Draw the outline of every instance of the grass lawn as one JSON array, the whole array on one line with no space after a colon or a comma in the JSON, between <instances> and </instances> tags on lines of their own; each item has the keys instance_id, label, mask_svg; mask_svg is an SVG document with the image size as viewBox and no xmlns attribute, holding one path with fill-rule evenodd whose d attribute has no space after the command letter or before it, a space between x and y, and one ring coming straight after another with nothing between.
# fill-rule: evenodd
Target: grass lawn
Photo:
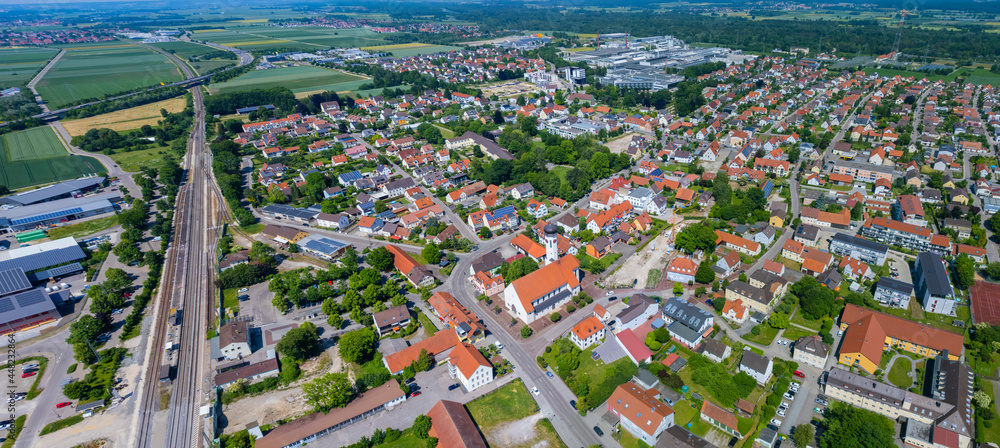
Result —
<instances>
[{"instance_id":1,"label":"grass lawn","mask_svg":"<svg viewBox=\"0 0 1000 448\"><path fill-rule=\"evenodd\" d=\"M801 309L797 309L795 313L794 313L789 321L800 326L814 330L817 332L820 330L822 324L820 320L808 320L802 313Z\"/></svg>"},{"instance_id":2,"label":"grass lawn","mask_svg":"<svg viewBox=\"0 0 1000 448\"><path fill-rule=\"evenodd\" d=\"M379 448L425 448L427 444L426 440L418 438L417 436L410 434L405 434L394 442L385 444L378 445Z\"/></svg>"},{"instance_id":3,"label":"grass lawn","mask_svg":"<svg viewBox=\"0 0 1000 448\"><path fill-rule=\"evenodd\" d=\"M431 320L431 319L421 312L418 312L418 320L423 327L428 336L433 336L438 330L437 328Z\"/></svg>"},{"instance_id":4,"label":"grass lawn","mask_svg":"<svg viewBox=\"0 0 1000 448\"><path fill-rule=\"evenodd\" d=\"M80 415L76 415L63 419L52 422L47 425L41 430L40 435L45 435L59 430L82 422L84 418L81 413Z\"/></svg>"},{"instance_id":5,"label":"grass lawn","mask_svg":"<svg viewBox=\"0 0 1000 448\"><path fill-rule=\"evenodd\" d=\"M769 345L778 334L778 330L766 324L760 324L761 331L759 335L754 336L753 334L749 333L743 337L743 339L763 345Z\"/></svg>"},{"instance_id":6,"label":"grass lawn","mask_svg":"<svg viewBox=\"0 0 1000 448\"><path fill-rule=\"evenodd\" d=\"M981 438L976 440L989 441L995 441L1000 440L1000 423L995 419L992 420L992 428L985 428L982 419L976 419L977 432L980 434ZM987 393L990 397L994 397L994 386L992 381L980 381L982 390Z\"/></svg>"},{"instance_id":7,"label":"grass lawn","mask_svg":"<svg viewBox=\"0 0 1000 448\"><path fill-rule=\"evenodd\" d=\"M67 237L71 237L78 238L92 234L99 231L107 229L117 224L116 215L91 220L74 224L58 227L52 229L47 231L47 235L51 240L55 240Z\"/></svg>"},{"instance_id":8,"label":"grass lawn","mask_svg":"<svg viewBox=\"0 0 1000 448\"><path fill-rule=\"evenodd\" d=\"M161 147L157 146L149 149L111 154L110 157L123 169L130 172L135 172L140 171L143 167L147 167L159 168L163 163L163 156L171 153L168 147Z\"/></svg>"},{"instance_id":9,"label":"grass lawn","mask_svg":"<svg viewBox=\"0 0 1000 448\"><path fill-rule=\"evenodd\" d=\"M905 389L909 388L912 384L912 380L909 375L912 370L913 365L910 359L901 357L894 360L888 374L888 378L889 382L898 387Z\"/></svg>"},{"instance_id":10,"label":"grass lawn","mask_svg":"<svg viewBox=\"0 0 1000 448\"><path fill-rule=\"evenodd\" d=\"M557 175L564 182L566 178L566 175L571 168L566 166L556 166L548 171Z\"/></svg>"},{"instance_id":11,"label":"grass lawn","mask_svg":"<svg viewBox=\"0 0 1000 448\"><path fill-rule=\"evenodd\" d=\"M532 415L538 411L538 406L521 380L516 380L493 392L476 399L466 404L468 411L481 429L490 428L503 423L520 419Z\"/></svg>"},{"instance_id":12,"label":"grass lawn","mask_svg":"<svg viewBox=\"0 0 1000 448\"><path fill-rule=\"evenodd\" d=\"M438 128L441 132L443 138L448 139L452 138L456 135L455 134L452 130L435 124L434 126Z\"/></svg>"},{"instance_id":13,"label":"grass lawn","mask_svg":"<svg viewBox=\"0 0 1000 448\"><path fill-rule=\"evenodd\" d=\"M228 309L232 309L234 315L238 314L239 310L238 292L236 288L231 288L223 290L223 306Z\"/></svg>"},{"instance_id":14,"label":"grass lawn","mask_svg":"<svg viewBox=\"0 0 1000 448\"><path fill-rule=\"evenodd\" d=\"M99 47L81 47L70 49L38 83L37 90L51 109L82 99L96 98L142 87L181 80L181 75L177 67L164 56L152 50L131 44L118 47L107 46Z\"/></svg>"},{"instance_id":15,"label":"grass lawn","mask_svg":"<svg viewBox=\"0 0 1000 448\"><path fill-rule=\"evenodd\" d=\"M807 336L814 335L818 332L802 329L794 326L790 326L790 327L786 329L782 335L785 338L790 340L795 341L802 337Z\"/></svg>"}]
</instances>

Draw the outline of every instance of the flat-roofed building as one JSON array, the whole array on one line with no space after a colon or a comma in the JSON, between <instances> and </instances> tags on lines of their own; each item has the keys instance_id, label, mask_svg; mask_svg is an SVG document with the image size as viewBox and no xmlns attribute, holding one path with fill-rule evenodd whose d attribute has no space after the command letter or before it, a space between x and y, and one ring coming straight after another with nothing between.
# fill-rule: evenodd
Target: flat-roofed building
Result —
<instances>
[{"instance_id":1,"label":"flat-roofed building","mask_svg":"<svg viewBox=\"0 0 1000 448\"><path fill-rule=\"evenodd\" d=\"M884 306L906 309L913 292L913 286L907 283L886 277L881 277L877 283L874 295L874 299Z\"/></svg>"},{"instance_id":2,"label":"flat-roofed building","mask_svg":"<svg viewBox=\"0 0 1000 448\"><path fill-rule=\"evenodd\" d=\"M840 160L832 167L832 173L851 175L855 181L860 181L868 183L874 183L880 179L884 179L891 182L894 174L894 168L890 166L875 165L854 161Z\"/></svg>"},{"instance_id":3,"label":"flat-roofed building","mask_svg":"<svg viewBox=\"0 0 1000 448\"><path fill-rule=\"evenodd\" d=\"M16 232L34 229L41 227L45 228L81 219L116 212L114 202L121 201L121 195L115 191L86 197L62 199L0 210L0 228L10 232Z\"/></svg>"},{"instance_id":4,"label":"flat-roofed building","mask_svg":"<svg viewBox=\"0 0 1000 448\"><path fill-rule=\"evenodd\" d=\"M881 217L869 218L860 229L860 236L890 245L918 251L927 251L930 247L932 234L931 229Z\"/></svg>"}]
</instances>

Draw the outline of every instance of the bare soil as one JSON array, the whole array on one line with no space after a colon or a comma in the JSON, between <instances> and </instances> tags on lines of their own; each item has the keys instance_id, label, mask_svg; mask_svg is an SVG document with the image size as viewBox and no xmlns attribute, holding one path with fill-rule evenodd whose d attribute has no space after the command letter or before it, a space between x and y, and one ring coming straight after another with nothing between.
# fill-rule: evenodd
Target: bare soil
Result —
<instances>
[{"instance_id":1,"label":"bare soil","mask_svg":"<svg viewBox=\"0 0 1000 448\"><path fill-rule=\"evenodd\" d=\"M532 442L537 436L535 429L536 423L543 418L542 413L537 413L519 420L505 423L487 431L485 435L487 440L491 446L515 446Z\"/></svg>"}]
</instances>

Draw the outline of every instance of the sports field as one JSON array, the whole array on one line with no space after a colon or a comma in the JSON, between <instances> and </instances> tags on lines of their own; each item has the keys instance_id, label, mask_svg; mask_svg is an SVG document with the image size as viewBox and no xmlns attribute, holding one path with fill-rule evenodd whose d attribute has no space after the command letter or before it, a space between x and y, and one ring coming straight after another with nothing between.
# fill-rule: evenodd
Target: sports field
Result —
<instances>
[{"instance_id":1,"label":"sports field","mask_svg":"<svg viewBox=\"0 0 1000 448\"><path fill-rule=\"evenodd\" d=\"M68 155L52 129L46 126L23 131L8 133L0 141L0 184L12 189L17 189L42 184L77 178L87 174L107 172L105 168L94 158L81 156Z\"/></svg>"},{"instance_id":2,"label":"sports field","mask_svg":"<svg viewBox=\"0 0 1000 448\"><path fill-rule=\"evenodd\" d=\"M48 105L58 107L81 99L96 98L142 87L177 81L182 78L178 69L161 54L135 45L129 45L122 47L105 46L87 50L78 48L70 49L41 80L35 87Z\"/></svg>"},{"instance_id":3,"label":"sports field","mask_svg":"<svg viewBox=\"0 0 1000 448\"><path fill-rule=\"evenodd\" d=\"M203 74L221 67L231 66L236 65L237 61L225 59L205 60L198 60L191 62L189 58L206 54L212 52L216 52L221 51L206 45L181 41L171 41L173 42L153 43L148 45L157 47L166 51L171 51L180 59L189 65L199 74Z\"/></svg>"},{"instance_id":4,"label":"sports field","mask_svg":"<svg viewBox=\"0 0 1000 448\"><path fill-rule=\"evenodd\" d=\"M0 49L0 86L25 86L37 72L57 54L57 50L42 48L18 48L14 49Z\"/></svg>"},{"instance_id":5,"label":"sports field","mask_svg":"<svg viewBox=\"0 0 1000 448\"><path fill-rule=\"evenodd\" d=\"M162 118L160 112L161 108L173 113L182 111L186 105L186 101L183 96L132 108L75 120L69 120L62 123L71 136L79 136L94 128L106 128L118 131L137 129L145 125L156 126Z\"/></svg>"},{"instance_id":6,"label":"sports field","mask_svg":"<svg viewBox=\"0 0 1000 448\"><path fill-rule=\"evenodd\" d=\"M977 280L970 289L970 297L972 308L973 319L974 323L986 322L992 325L1000 325L1000 285Z\"/></svg>"},{"instance_id":7,"label":"sports field","mask_svg":"<svg viewBox=\"0 0 1000 448\"><path fill-rule=\"evenodd\" d=\"M214 84L209 87L213 92L224 93L279 86L285 87L295 92L301 92L321 90L337 91L350 90L367 81L359 76L317 67L305 66L294 66L273 69L252 71L235 79L219 84Z\"/></svg>"}]
</instances>

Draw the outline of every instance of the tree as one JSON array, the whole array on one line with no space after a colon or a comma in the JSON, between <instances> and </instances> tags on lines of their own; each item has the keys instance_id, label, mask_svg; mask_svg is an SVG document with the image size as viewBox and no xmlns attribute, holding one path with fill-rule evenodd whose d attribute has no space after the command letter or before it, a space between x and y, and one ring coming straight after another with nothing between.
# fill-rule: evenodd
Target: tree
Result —
<instances>
[{"instance_id":1,"label":"tree","mask_svg":"<svg viewBox=\"0 0 1000 448\"><path fill-rule=\"evenodd\" d=\"M988 408L992 402L992 399L989 394L982 390L977 390L973 395L973 401L977 407L982 408Z\"/></svg>"},{"instance_id":2,"label":"tree","mask_svg":"<svg viewBox=\"0 0 1000 448\"><path fill-rule=\"evenodd\" d=\"M109 329L108 321L86 314L79 317L70 327L70 335L66 341L72 344L83 344L96 341L100 335Z\"/></svg>"},{"instance_id":3,"label":"tree","mask_svg":"<svg viewBox=\"0 0 1000 448\"><path fill-rule=\"evenodd\" d=\"M369 252L366 257L367 263L379 271L386 272L393 268L394 258L394 254L384 246L381 246Z\"/></svg>"},{"instance_id":4,"label":"tree","mask_svg":"<svg viewBox=\"0 0 1000 448\"><path fill-rule=\"evenodd\" d=\"M227 448L253 448L253 441L254 439L247 430L243 430L236 433L229 437L223 445Z\"/></svg>"},{"instance_id":5,"label":"tree","mask_svg":"<svg viewBox=\"0 0 1000 448\"><path fill-rule=\"evenodd\" d=\"M420 353L418 357L414 362L414 370L418 372L427 371L431 369L434 365L434 359L429 353L426 349L421 349Z\"/></svg>"},{"instance_id":6,"label":"tree","mask_svg":"<svg viewBox=\"0 0 1000 448\"><path fill-rule=\"evenodd\" d=\"M707 260L703 260L700 264L698 269L695 275L695 279L698 283L707 284L712 283L715 279L715 271L711 267L711 263Z\"/></svg>"},{"instance_id":7,"label":"tree","mask_svg":"<svg viewBox=\"0 0 1000 448\"><path fill-rule=\"evenodd\" d=\"M797 447L802 448L812 445L815 439L815 432L813 426L805 423L804 425L798 425L794 427L791 435L791 439Z\"/></svg>"},{"instance_id":8,"label":"tree","mask_svg":"<svg viewBox=\"0 0 1000 448\"><path fill-rule=\"evenodd\" d=\"M684 289L682 284L676 281L673 285L673 289L672 291L674 295L679 295L683 294Z\"/></svg>"},{"instance_id":9,"label":"tree","mask_svg":"<svg viewBox=\"0 0 1000 448\"><path fill-rule=\"evenodd\" d=\"M768 323L772 328L781 329L789 327L789 318L788 314L775 312L768 319Z\"/></svg>"},{"instance_id":10,"label":"tree","mask_svg":"<svg viewBox=\"0 0 1000 448\"><path fill-rule=\"evenodd\" d=\"M345 361L361 364L369 360L375 352L377 340L377 336L371 328L364 328L352 331L343 335L339 342L339 353Z\"/></svg>"},{"instance_id":11,"label":"tree","mask_svg":"<svg viewBox=\"0 0 1000 448\"><path fill-rule=\"evenodd\" d=\"M430 264L435 264L439 262L441 258L441 251L435 243L431 242L422 249L421 254L425 261Z\"/></svg>"},{"instance_id":12,"label":"tree","mask_svg":"<svg viewBox=\"0 0 1000 448\"><path fill-rule=\"evenodd\" d=\"M97 358L96 355L87 343L75 343L73 346L73 355L75 360L85 365L89 365L95 362Z\"/></svg>"},{"instance_id":13,"label":"tree","mask_svg":"<svg viewBox=\"0 0 1000 448\"><path fill-rule=\"evenodd\" d=\"M712 228L704 223L698 225L690 225L686 227L677 234L676 241L676 246L691 254L699 249L707 251L714 250L715 246L716 234Z\"/></svg>"},{"instance_id":14,"label":"tree","mask_svg":"<svg viewBox=\"0 0 1000 448\"><path fill-rule=\"evenodd\" d=\"M827 411L823 422L824 430L820 438L819 448L872 448L893 446L895 434L892 420L874 412L863 409L846 406L835 402Z\"/></svg>"},{"instance_id":15,"label":"tree","mask_svg":"<svg viewBox=\"0 0 1000 448\"><path fill-rule=\"evenodd\" d=\"M274 267L277 263L273 256L276 252L274 248L260 241L253 241L248 257L251 262L258 262Z\"/></svg>"},{"instance_id":16,"label":"tree","mask_svg":"<svg viewBox=\"0 0 1000 448\"><path fill-rule=\"evenodd\" d=\"M851 208L851 220L859 220L863 218L864 208L863 202L859 201Z\"/></svg>"},{"instance_id":17,"label":"tree","mask_svg":"<svg viewBox=\"0 0 1000 448\"><path fill-rule=\"evenodd\" d=\"M422 414L415 418L412 428L413 434L422 439L428 439L428 434L431 428L432 424L431 418L426 415Z\"/></svg>"},{"instance_id":18,"label":"tree","mask_svg":"<svg viewBox=\"0 0 1000 448\"><path fill-rule=\"evenodd\" d=\"M315 325L310 322L305 322L297 328L290 329L281 339L276 346L277 350L285 356L297 360L305 360L315 352L319 347L319 338L318 331Z\"/></svg>"},{"instance_id":19,"label":"tree","mask_svg":"<svg viewBox=\"0 0 1000 448\"><path fill-rule=\"evenodd\" d=\"M526 339L532 335L533 331L529 326L525 325L520 331L522 338Z\"/></svg>"},{"instance_id":20,"label":"tree","mask_svg":"<svg viewBox=\"0 0 1000 448\"><path fill-rule=\"evenodd\" d=\"M974 283L975 269L975 264L971 257L966 254L961 254L955 259L954 264L956 277L959 288L965 290L969 288Z\"/></svg>"},{"instance_id":21,"label":"tree","mask_svg":"<svg viewBox=\"0 0 1000 448\"><path fill-rule=\"evenodd\" d=\"M328 315L327 321L328 325L330 325L334 330L338 330L342 327L343 323L343 318L338 314Z\"/></svg>"},{"instance_id":22,"label":"tree","mask_svg":"<svg viewBox=\"0 0 1000 448\"><path fill-rule=\"evenodd\" d=\"M304 384L302 388L308 403L312 406L319 412L325 412L331 409L343 407L350 401L354 391L347 375L343 373L328 373L308 383Z\"/></svg>"}]
</instances>

